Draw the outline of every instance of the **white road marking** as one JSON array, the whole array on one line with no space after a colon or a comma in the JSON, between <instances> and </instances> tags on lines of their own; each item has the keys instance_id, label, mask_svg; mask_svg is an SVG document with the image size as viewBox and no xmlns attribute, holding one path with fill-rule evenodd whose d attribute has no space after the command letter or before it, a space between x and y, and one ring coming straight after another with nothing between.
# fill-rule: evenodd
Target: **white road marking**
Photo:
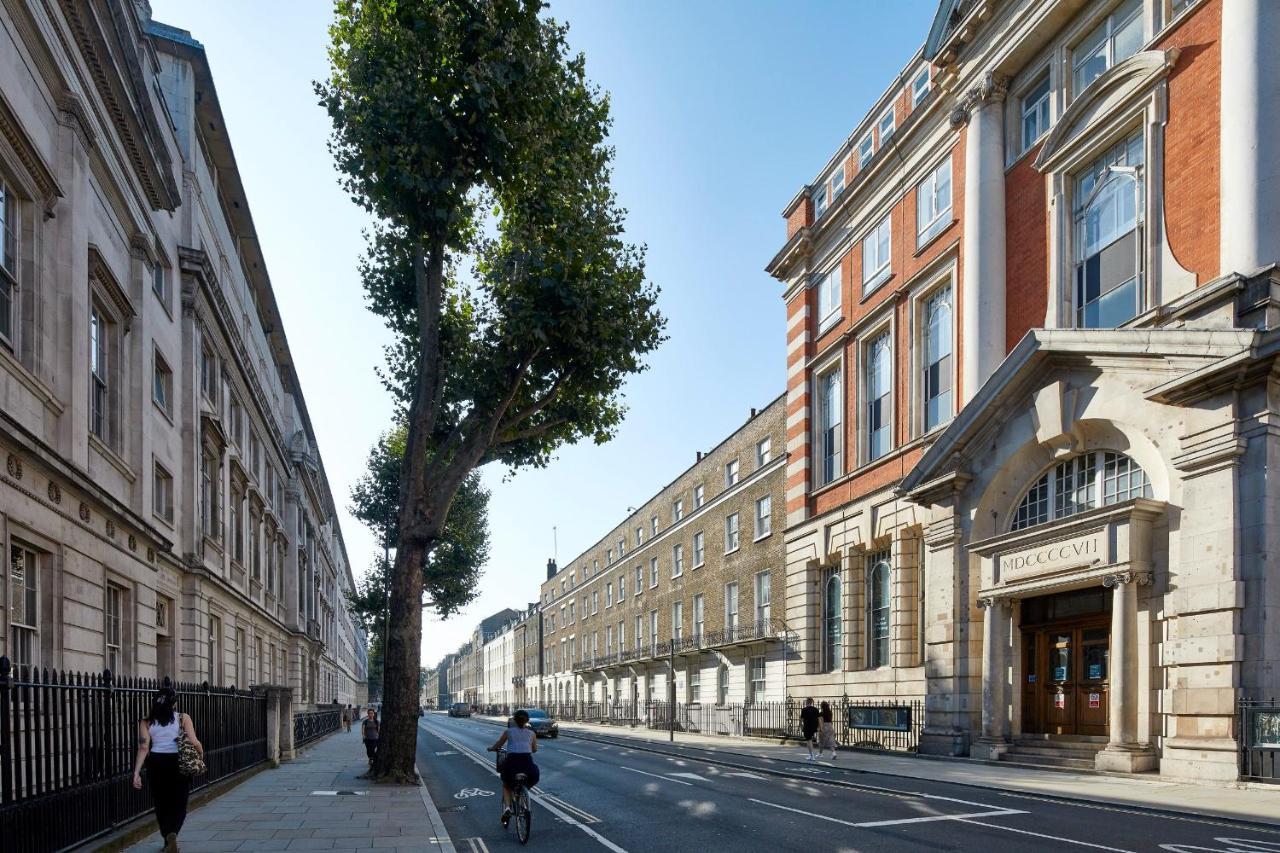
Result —
<instances>
[{"instance_id":1,"label":"white road marking","mask_svg":"<svg viewBox=\"0 0 1280 853\"><path fill-rule=\"evenodd\" d=\"M470 846L471 853L490 853L482 838L476 837L464 839L462 840Z\"/></svg>"},{"instance_id":2,"label":"white road marking","mask_svg":"<svg viewBox=\"0 0 1280 853\"><path fill-rule=\"evenodd\" d=\"M494 795L493 791L477 788L464 788L454 794L454 799L465 799L475 797L489 797Z\"/></svg>"},{"instance_id":3,"label":"white road marking","mask_svg":"<svg viewBox=\"0 0 1280 853\"><path fill-rule=\"evenodd\" d=\"M692 786L692 783L678 779L674 779L667 776L652 773L625 766L617 765L621 769L647 776L664 781L688 786Z\"/></svg>"},{"instance_id":4,"label":"white road marking","mask_svg":"<svg viewBox=\"0 0 1280 853\"><path fill-rule=\"evenodd\" d=\"M451 750L444 751L437 751L433 754L436 756L443 756L456 755L457 753Z\"/></svg>"},{"instance_id":5,"label":"white road marking","mask_svg":"<svg viewBox=\"0 0 1280 853\"><path fill-rule=\"evenodd\" d=\"M861 822L852 825L863 828L956 820L964 820L968 822L969 818L1002 816L1009 815L1025 814L1029 812L1018 810L997 810L951 815L940 815L890 820Z\"/></svg>"},{"instance_id":6,"label":"white road marking","mask_svg":"<svg viewBox=\"0 0 1280 853\"><path fill-rule=\"evenodd\" d=\"M677 772L677 773L666 774L671 777L677 777L705 782L709 781L704 777L696 773L690 772Z\"/></svg>"},{"instance_id":7,"label":"white road marking","mask_svg":"<svg viewBox=\"0 0 1280 853\"><path fill-rule=\"evenodd\" d=\"M978 821L963 819L959 822L1036 837L1097 849L1109 851L1116 853L1136 853L1133 851L1062 837L1045 834L994 824L989 824Z\"/></svg>"},{"instance_id":8,"label":"white road marking","mask_svg":"<svg viewBox=\"0 0 1280 853\"><path fill-rule=\"evenodd\" d=\"M598 761L598 759L587 756L568 750L560 749L558 752L565 754L574 756L581 759L593 761Z\"/></svg>"},{"instance_id":9,"label":"white road marking","mask_svg":"<svg viewBox=\"0 0 1280 853\"><path fill-rule=\"evenodd\" d=\"M758 780L765 780L765 777L759 775L754 773L738 771L737 771L723 773L722 775L733 777L737 777L748 778Z\"/></svg>"},{"instance_id":10,"label":"white road marking","mask_svg":"<svg viewBox=\"0 0 1280 853\"><path fill-rule=\"evenodd\" d=\"M614 853L629 853L625 849L606 838L598 832L581 822L564 810L547 801L544 795L535 790L529 792L531 800L565 822L577 827L589 836ZM458 750L464 755L474 761L490 773L498 775L496 770L488 760L480 756L461 744L451 740L438 732L430 732L441 740ZM426 730L425 722L421 727Z\"/></svg>"},{"instance_id":11,"label":"white road marking","mask_svg":"<svg viewBox=\"0 0 1280 853\"><path fill-rule=\"evenodd\" d=\"M600 823L600 819L592 814L565 801L560 798L545 792L540 792L541 796L561 808L577 817L584 822L590 824Z\"/></svg>"}]
</instances>

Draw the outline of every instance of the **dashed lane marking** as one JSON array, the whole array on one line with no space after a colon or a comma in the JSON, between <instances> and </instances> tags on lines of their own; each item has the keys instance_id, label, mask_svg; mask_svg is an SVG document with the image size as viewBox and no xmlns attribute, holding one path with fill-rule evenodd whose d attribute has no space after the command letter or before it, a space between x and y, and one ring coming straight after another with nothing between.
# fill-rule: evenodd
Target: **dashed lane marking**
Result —
<instances>
[{"instance_id":1,"label":"dashed lane marking","mask_svg":"<svg viewBox=\"0 0 1280 853\"><path fill-rule=\"evenodd\" d=\"M853 822L750 797L751 802L778 809L856 828L868 828L907 824L946 821L951 820L969 822L966 818L1021 814L1027 814L1027 812L1016 810L1000 810L954 815L936 815L883 821ZM1004 828L995 825L991 825L995 828Z\"/></svg>"},{"instance_id":2,"label":"dashed lane marking","mask_svg":"<svg viewBox=\"0 0 1280 853\"><path fill-rule=\"evenodd\" d=\"M568 750L562 749L558 749L557 752L573 756L582 759L592 761L598 761L598 759L587 756Z\"/></svg>"},{"instance_id":3,"label":"dashed lane marking","mask_svg":"<svg viewBox=\"0 0 1280 853\"><path fill-rule=\"evenodd\" d=\"M1011 832L1080 846L1109 851L1116 853L1135 853L1135 851L1111 847L1094 843L1020 829L968 819L960 819L958 822Z\"/></svg>"},{"instance_id":4,"label":"dashed lane marking","mask_svg":"<svg viewBox=\"0 0 1280 853\"><path fill-rule=\"evenodd\" d=\"M667 776L656 774L621 765L617 765L620 769L647 776L667 782L688 786L692 786L692 783L679 779L671 778Z\"/></svg>"}]
</instances>

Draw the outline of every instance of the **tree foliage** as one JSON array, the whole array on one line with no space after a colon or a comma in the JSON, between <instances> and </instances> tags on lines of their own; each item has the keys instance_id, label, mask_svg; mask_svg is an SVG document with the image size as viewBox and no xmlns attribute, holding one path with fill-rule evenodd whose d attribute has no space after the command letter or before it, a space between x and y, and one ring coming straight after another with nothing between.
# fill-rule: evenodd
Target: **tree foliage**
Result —
<instances>
[{"instance_id":1,"label":"tree foliage","mask_svg":"<svg viewBox=\"0 0 1280 853\"><path fill-rule=\"evenodd\" d=\"M467 587L465 568L479 540L473 516L451 543L448 521L479 497L468 488L477 467L495 460L513 468L546 465L558 446L587 438L601 443L613 436L624 414L621 391L625 378L644 369L644 357L661 343L664 321L656 309L657 290L644 279L644 249L627 242L611 179L608 99L586 79L584 57L569 53L564 26L543 15L539 0L337 0L330 49L331 74L316 90L335 128L329 144L347 192L377 220L360 272L370 306L396 334L382 378L395 395L407 428L401 474L386 665L385 723L374 775L385 778L412 777L416 695L411 689L420 658L421 611L416 605L424 586L447 600Z\"/></svg>"}]
</instances>

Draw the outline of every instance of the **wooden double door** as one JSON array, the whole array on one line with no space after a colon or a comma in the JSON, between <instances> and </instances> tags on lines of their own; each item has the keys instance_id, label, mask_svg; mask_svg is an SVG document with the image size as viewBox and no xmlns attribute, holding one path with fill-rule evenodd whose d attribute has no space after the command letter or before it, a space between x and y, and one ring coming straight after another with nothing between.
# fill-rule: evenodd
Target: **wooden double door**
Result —
<instances>
[{"instance_id":1,"label":"wooden double door","mask_svg":"<svg viewBox=\"0 0 1280 853\"><path fill-rule=\"evenodd\" d=\"M1022 726L1024 732L1057 735L1108 736L1108 709L1110 662L1110 618L1096 617L1022 628Z\"/></svg>"}]
</instances>

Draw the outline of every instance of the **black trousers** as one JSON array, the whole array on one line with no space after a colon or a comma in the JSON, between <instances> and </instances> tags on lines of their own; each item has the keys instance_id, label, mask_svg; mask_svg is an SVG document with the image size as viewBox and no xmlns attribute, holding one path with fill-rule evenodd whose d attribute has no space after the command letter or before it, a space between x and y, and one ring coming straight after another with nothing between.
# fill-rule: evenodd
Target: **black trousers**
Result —
<instances>
[{"instance_id":1,"label":"black trousers","mask_svg":"<svg viewBox=\"0 0 1280 853\"><path fill-rule=\"evenodd\" d=\"M372 761L377 753L379 741L377 740L365 740L364 743L366 748L366 752L369 760Z\"/></svg>"},{"instance_id":2,"label":"black trousers","mask_svg":"<svg viewBox=\"0 0 1280 853\"><path fill-rule=\"evenodd\" d=\"M149 753L145 763L148 785L151 792L161 836L180 832L186 817L190 787L190 779L179 772L177 754Z\"/></svg>"}]
</instances>

